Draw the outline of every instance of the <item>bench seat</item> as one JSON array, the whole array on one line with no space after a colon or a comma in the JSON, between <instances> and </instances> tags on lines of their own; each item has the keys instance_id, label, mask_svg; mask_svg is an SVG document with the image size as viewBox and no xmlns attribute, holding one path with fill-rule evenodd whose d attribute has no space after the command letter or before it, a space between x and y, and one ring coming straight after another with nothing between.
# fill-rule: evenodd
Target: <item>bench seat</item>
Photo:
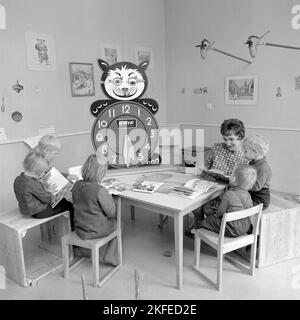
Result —
<instances>
[{"instance_id":1,"label":"bench seat","mask_svg":"<svg viewBox=\"0 0 300 320\"><path fill-rule=\"evenodd\" d=\"M27 217L21 214L17 208L13 210L0 213L0 264L5 268L6 276L23 286L36 285L41 278L63 266L61 243L61 237L65 234L71 231L69 215L69 212L64 212L48 218L38 219ZM40 231L38 235L38 243L34 243L29 245L29 241L26 236L28 231L34 233L37 227L41 227L36 231Z\"/></svg>"}]
</instances>

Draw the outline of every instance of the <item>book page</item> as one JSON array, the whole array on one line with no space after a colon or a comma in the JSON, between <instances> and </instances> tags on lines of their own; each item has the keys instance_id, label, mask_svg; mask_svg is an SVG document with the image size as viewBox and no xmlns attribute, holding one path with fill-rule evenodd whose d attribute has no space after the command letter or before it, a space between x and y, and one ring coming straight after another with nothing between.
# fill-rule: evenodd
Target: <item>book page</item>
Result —
<instances>
[{"instance_id":1,"label":"book page","mask_svg":"<svg viewBox=\"0 0 300 320\"><path fill-rule=\"evenodd\" d=\"M153 193L158 189L164 184L163 182L159 182L149 181L145 180L145 181L138 183L134 184L132 191L135 191L149 193Z\"/></svg>"}]
</instances>

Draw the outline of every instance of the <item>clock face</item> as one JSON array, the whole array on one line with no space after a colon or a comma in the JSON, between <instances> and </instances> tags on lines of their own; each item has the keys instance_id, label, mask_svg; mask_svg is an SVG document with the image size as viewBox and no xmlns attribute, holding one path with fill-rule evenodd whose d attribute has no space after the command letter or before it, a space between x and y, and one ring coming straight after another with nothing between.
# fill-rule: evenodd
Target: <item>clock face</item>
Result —
<instances>
[{"instance_id":1,"label":"clock face","mask_svg":"<svg viewBox=\"0 0 300 320\"><path fill-rule=\"evenodd\" d=\"M145 107L141 104L133 101L119 101L112 104L101 112L96 119L93 125L91 134L94 148L101 154L105 156L110 166L118 168L123 167L129 167L136 166L150 162L149 158L153 153L157 145L159 135L157 122L152 113ZM150 161L156 162L156 158Z\"/></svg>"}]
</instances>

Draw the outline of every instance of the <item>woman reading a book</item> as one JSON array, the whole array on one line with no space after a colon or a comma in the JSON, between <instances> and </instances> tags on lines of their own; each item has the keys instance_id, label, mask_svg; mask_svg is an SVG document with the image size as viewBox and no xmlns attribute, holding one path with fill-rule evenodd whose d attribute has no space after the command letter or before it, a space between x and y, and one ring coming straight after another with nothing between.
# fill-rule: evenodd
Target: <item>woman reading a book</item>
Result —
<instances>
[{"instance_id":1,"label":"woman reading a book","mask_svg":"<svg viewBox=\"0 0 300 320\"><path fill-rule=\"evenodd\" d=\"M26 156L23 162L24 171L16 178L13 185L15 194L18 201L20 212L24 215L31 216L39 219L49 217L65 211L70 211L71 227L73 224L74 211L72 203L63 198L53 209L51 205L52 200L56 187L52 185L45 187L40 179L49 169L49 163L42 153L35 150L30 150Z\"/></svg>"}]
</instances>

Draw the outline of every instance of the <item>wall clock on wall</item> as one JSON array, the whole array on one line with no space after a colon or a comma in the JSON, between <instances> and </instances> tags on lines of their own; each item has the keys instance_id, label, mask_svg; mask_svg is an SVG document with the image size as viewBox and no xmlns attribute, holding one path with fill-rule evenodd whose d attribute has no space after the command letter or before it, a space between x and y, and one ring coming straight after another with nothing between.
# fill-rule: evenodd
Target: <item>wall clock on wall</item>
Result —
<instances>
[{"instance_id":1,"label":"wall clock on wall","mask_svg":"<svg viewBox=\"0 0 300 320\"><path fill-rule=\"evenodd\" d=\"M138 66L129 62L119 62L110 66L103 60L99 59L98 63L103 72L101 86L104 92L110 99L94 101L91 106L90 111L96 118L92 127L91 136L94 149L106 157L110 166L116 168L129 167L147 164L160 164L160 156L155 152L159 139L159 127L154 116L158 109L158 105L156 101L148 98L144 99L140 98L147 88L147 78L145 71L150 61L144 61Z\"/></svg>"}]
</instances>

